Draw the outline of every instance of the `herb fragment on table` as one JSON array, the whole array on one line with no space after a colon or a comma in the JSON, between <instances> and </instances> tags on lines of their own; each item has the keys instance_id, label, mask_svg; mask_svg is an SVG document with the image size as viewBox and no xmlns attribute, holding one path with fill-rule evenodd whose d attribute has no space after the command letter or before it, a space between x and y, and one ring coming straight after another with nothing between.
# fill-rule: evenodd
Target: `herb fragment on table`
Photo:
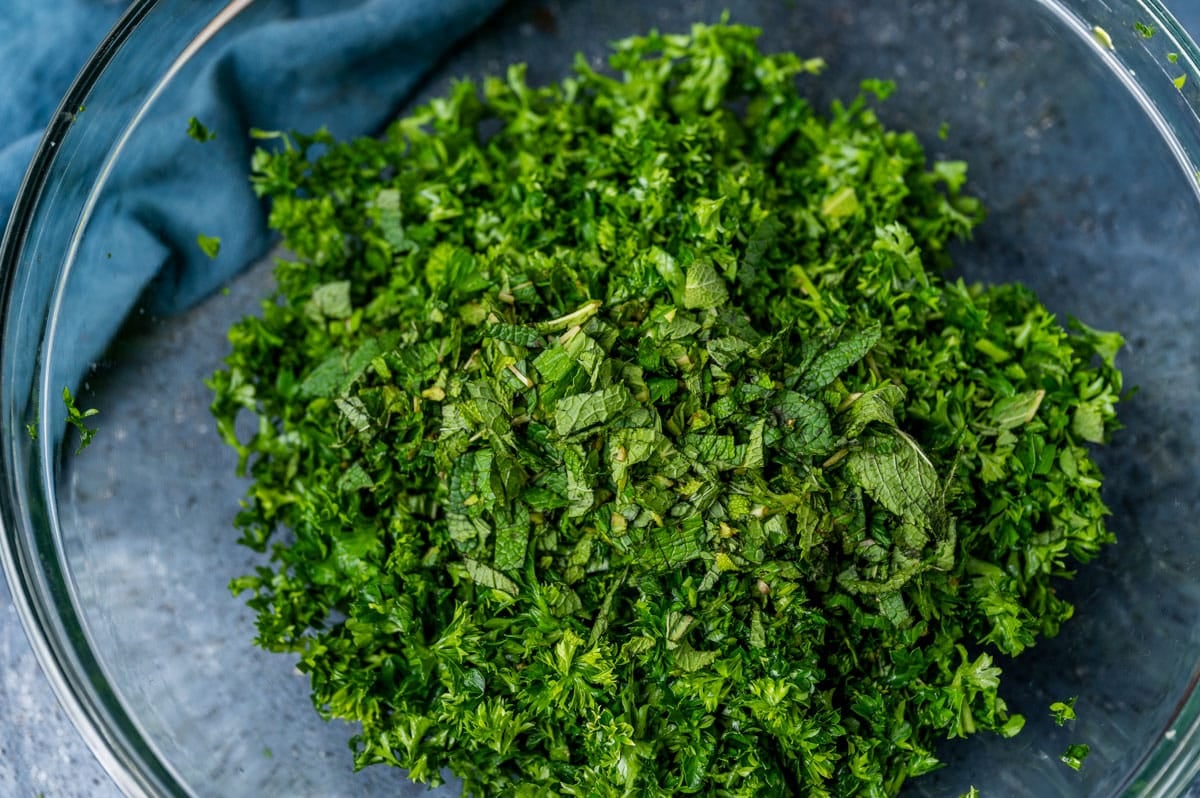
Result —
<instances>
[{"instance_id":1,"label":"herb fragment on table","mask_svg":"<svg viewBox=\"0 0 1200 798\"><path fill-rule=\"evenodd\" d=\"M449 769L472 795L890 795L941 764L933 750L943 740L987 731L1011 737L1025 723L1003 700L997 657L1021 654L1074 613L1054 587L1113 540L1090 447L1117 427L1119 335L1059 321L1021 285L980 286L944 276L951 242L966 237L983 216L960 161L928 161L915 135L886 129L874 110L892 84L871 81L862 95L819 112L804 97L822 63L758 51L755 29L725 24L617 42L608 74L579 59L570 78L542 89L527 85L521 65L477 85L466 81L392 125L381 138L338 143L328 134L259 133L281 145L253 156L253 182L290 254L276 263L277 292L229 332L233 353L210 381L218 430L253 481L237 521L244 542L270 561L230 584L257 611L258 645L298 656L320 714L362 724L352 743L355 765L400 765L416 781L438 784Z\"/></svg>"},{"instance_id":2,"label":"herb fragment on table","mask_svg":"<svg viewBox=\"0 0 1200 798\"><path fill-rule=\"evenodd\" d=\"M1090 752L1089 746L1085 744L1070 744L1060 758L1061 762L1076 771L1080 770Z\"/></svg>"},{"instance_id":3,"label":"herb fragment on table","mask_svg":"<svg viewBox=\"0 0 1200 798\"><path fill-rule=\"evenodd\" d=\"M1156 34L1156 30L1154 26L1139 21L1134 23L1134 29L1143 39L1151 39Z\"/></svg>"},{"instance_id":4,"label":"herb fragment on table","mask_svg":"<svg viewBox=\"0 0 1200 798\"><path fill-rule=\"evenodd\" d=\"M85 420L98 414L98 409L90 408L86 410L80 410L69 388L64 386L62 393L62 397L67 413L66 422L76 429L80 437L80 442L75 452L78 455L89 446L98 430L87 425ZM31 436L36 437L36 425L30 431Z\"/></svg>"},{"instance_id":5,"label":"herb fragment on table","mask_svg":"<svg viewBox=\"0 0 1200 798\"><path fill-rule=\"evenodd\" d=\"M216 139L216 133L203 124L195 116L189 117L187 132L189 136L200 143L204 143Z\"/></svg>"},{"instance_id":6,"label":"herb fragment on table","mask_svg":"<svg viewBox=\"0 0 1200 798\"><path fill-rule=\"evenodd\" d=\"M1097 25L1092 28L1092 35L1098 43L1107 50L1114 51L1115 47L1112 37L1103 27Z\"/></svg>"}]
</instances>

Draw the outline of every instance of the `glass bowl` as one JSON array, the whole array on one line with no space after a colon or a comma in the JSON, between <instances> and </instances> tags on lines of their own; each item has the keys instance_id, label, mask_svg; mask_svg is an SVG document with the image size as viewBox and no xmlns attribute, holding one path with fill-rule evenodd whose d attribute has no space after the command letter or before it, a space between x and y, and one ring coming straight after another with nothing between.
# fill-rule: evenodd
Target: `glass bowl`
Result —
<instances>
[{"instance_id":1,"label":"glass bowl","mask_svg":"<svg viewBox=\"0 0 1200 798\"><path fill-rule=\"evenodd\" d=\"M211 422L204 379L221 365L229 323L256 310L271 281L262 208L243 191L249 137L235 134L210 142L234 169L216 173L199 149L164 159L163 141L183 133L191 116L225 121L233 130L311 128L324 70L347 62L410 70L435 58L446 36L464 34L484 20L490 3L474 2L460 20L439 19L443 39L432 40L405 15L439 17L437 3L233 1L225 5L164 0L135 3L78 79L51 127L27 178L4 242L0 396L3 562L28 634L60 699L105 768L128 795L402 795L422 792L385 767L352 773L347 727L319 720L293 662L253 648L253 615L227 588L230 579L255 567L257 555L237 545L231 522L246 487ZM1156 0L909 0L749 0L737 4L732 20L763 26L765 47L822 57L830 64L815 102L851 95L864 77L894 78L899 90L880 110L887 123L916 131L933 156L969 160L973 190L991 211L973 241L958 248L955 267L969 280L1025 282L1056 312L1124 333L1129 344L1120 362L1135 393L1121 410L1125 429L1100 453L1117 544L1061 589L1079 608L1062 633L1006 667L1006 699L1030 721L1015 740L986 737L944 746L948 767L906 787L909 795L957 795L974 783L989 795L1164 796L1180 794L1200 768L1200 449L1200 268L1200 53ZM435 96L456 76L496 73L512 61L528 61L531 83L551 82L566 73L576 50L594 59L617 37L719 19L724 0L604 2L513 1L450 52L419 90ZM375 131L408 98L411 80L395 76L382 86L344 85L328 125L340 136ZM71 387L80 407L96 407L99 435L82 453L66 423L62 387ZM1071 694L1080 696L1074 728L1056 728L1045 707ZM364 24L392 32L369 50L320 45L361 34ZM194 250L196 233L221 234L224 253L206 266ZM1092 754L1078 773L1057 759L1070 742L1087 742ZM192 208L195 225L161 213L163 199ZM203 187L215 185L242 204L218 207Z\"/></svg>"}]
</instances>

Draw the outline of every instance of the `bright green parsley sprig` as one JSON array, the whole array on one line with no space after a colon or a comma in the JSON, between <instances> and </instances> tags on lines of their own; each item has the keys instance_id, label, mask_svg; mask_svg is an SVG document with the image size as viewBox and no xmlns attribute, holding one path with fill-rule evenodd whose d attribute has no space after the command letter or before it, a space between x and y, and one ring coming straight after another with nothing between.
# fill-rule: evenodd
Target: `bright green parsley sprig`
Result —
<instances>
[{"instance_id":1,"label":"bright green parsley sprig","mask_svg":"<svg viewBox=\"0 0 1200 798\"><path fill-rule=\"evenodd\" d=\"M1075 703L1078 697L1072 697L1064 702L1053 702L1050 706L1051 715L1057 725L1061 727L1066 723L1076 719Z\"/></svg>"},{"instance_id":2,"label":"bright green parsley sprig","mask_svg":"<svg viewBox=\"0 0 1200 798\"><path fill-rule=\"evenodd\" d=\"M519 65L477 87L467 82L394 124L382 138L337 143L328 135L278 137L281 147L254 156L254 183L293 256L277 263L278 293L230 331L233 353L211 381L218 427L254 480L238 522L245 543L270 555L270 564L232 582L258 613L259 645L298 655L319 712L363 724L352 743L356 765L394 764L433 784L447 767L476 795L888 796L940 763L932 751L942 739L989 731L1012 736L1024 723L1001 699L995 654L1018 655L1072 615L1054 584L1112 540L1089 446L1114 430L1119 337L1074 323L1065 328L1024 287L981 287L943 278L947 245L982 219L959 162L928 162L915 136L884 128L864 96L819 115L802 96L822 64L758 51L752 28L696 25L689 35L635 37L616 44L610 76L578 61L573 75L554 87L530 88ZM235 421L247 411L258 420L250 440L239 439ZM876 80L863 88L882 100L892 87Z\"/></svg>"},{"instance_id":3,"label":"bright green parsley sprig","mask_svg":"<svg viewBox=\"0 0 1200 798\"><path fill-rule=\"evenodd\" d=\"M100 412L94 408L82 410L77 406L75 398L68 387L64 386L61 396L67 413L66 422L77 430L79 437L79 444L74 454L79 454L91 444L98 429L88 426L87 420ZM32 439L36 439L36 422L26 428Z\"/></svg>"}]
</instances>

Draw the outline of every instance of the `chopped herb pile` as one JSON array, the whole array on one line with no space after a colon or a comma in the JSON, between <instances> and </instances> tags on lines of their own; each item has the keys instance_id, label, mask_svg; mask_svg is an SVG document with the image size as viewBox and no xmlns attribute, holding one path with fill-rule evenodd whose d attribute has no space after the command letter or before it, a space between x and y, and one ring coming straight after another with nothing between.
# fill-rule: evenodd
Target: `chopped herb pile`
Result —
<instances>
[{"instance_id":1,"label":"chopped herb pile","mask_svg":"<svg viewBox=\"0 0 1200 798\"><path fill-rule=\"evenodd\" d=\"M436 783L449 768L473 795L893 796L907 779L936 768L939 741L983 731L1015 735L1024 719L1007 711L993 655L1018 655L1073 614L1054 586L1109 542L1098 470L1087 450L1115 429L1120 337L1073 323L1066 330L1023 286L978 287L944 278L948 245L982 220L980 204L964 193L965 164L928 161L914 135L885 129L871 108L892 86L871 80L860 97L818 113L802 96L822 63L758 52L755 29L723 24L617 42L607 75L578 60L572 77L545 89L527 86L521 66L477 86L465 81L375 138L339 143L326 134L287 136L255 157L253 180L292 256L276 265L278 293L231 331L232 355L211 381L219 429L254 480L237 522L246 544L269 554L269 563L231 583L258 613L258 644L298 655L319 713L363 724L352 744L356 765L397 764L418 781ZM237 436L243 414L257 419L248 441Z\"/></svg>"},{"instance_id":2,"label":"chopped herb pile","mask_svg":"<svg viewBox=\"0 0 1200 798\"><path fill-rule=\"evenodd\" d=\"M197 244L206 255L211 259L215 259L219 253L221 243L220 238L201 234L197 236Z\"/></svg>"}]
</instances>

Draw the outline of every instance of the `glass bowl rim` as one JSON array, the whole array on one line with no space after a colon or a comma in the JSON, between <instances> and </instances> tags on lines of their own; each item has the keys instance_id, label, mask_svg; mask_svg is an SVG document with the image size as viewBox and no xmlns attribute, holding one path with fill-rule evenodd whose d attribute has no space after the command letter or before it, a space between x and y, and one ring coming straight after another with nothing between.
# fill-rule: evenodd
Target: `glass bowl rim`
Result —
<instances>
[{"instance_id":1,"label":"glass bowl rim","mask_svg":"<svg viewBox=\"0 0 1200 798\"><path fill-rule=\"evenodd\" d=\"M78 600L67 579L68 607L49 589L39 569L61 564L59 557L43 557L27 527L27 513L14 482L13 464L20 456L13 443L18 436L14 428L0 452L0 558L16 611L41 669L63 709L99 763L122 792L130 796L189 796L190 792L164 763L110 690L106 696L103 670L62 625L61 613L67 612L76 627L81 626ZM6 325L18 264L64 139L74 122L74 110L82 106L118 52L133 41L144 21L165 0L134 0L100 42L68 89L42 136L20 186L0 243L0 330ZM1173 716L1175 735L1160 737L1138 763L1121 792L1126 795L1180 795L1200 773L1200 661ZM1200 101L1187 103L1183 123L1192 131L1190 146L1181 142L1161 113L1162 102L1176 86L1139 75L1126 65L1126 54L1112 47L1110 36L1059 5L1057 0L1034 0L1084 36L1090 35L1095 53L1109 60L1113 71L1149 115L1183 167L1198 177L1194 186L1200 196ZM1179 57L1171 66L1200 78L1200 48L1160 0L1132 0L1158 34L1167 38ZM181 67L226 22L257 0L226 0L212 9L213 22L182 47L172 66ZM178 69L173 69L156 78L148 95L125 125L105 163L118 157L128 133ZM0 340L0 363L9 356ZM86 208L78 225L86 224Z\"/></svg>"}]
</instances>

